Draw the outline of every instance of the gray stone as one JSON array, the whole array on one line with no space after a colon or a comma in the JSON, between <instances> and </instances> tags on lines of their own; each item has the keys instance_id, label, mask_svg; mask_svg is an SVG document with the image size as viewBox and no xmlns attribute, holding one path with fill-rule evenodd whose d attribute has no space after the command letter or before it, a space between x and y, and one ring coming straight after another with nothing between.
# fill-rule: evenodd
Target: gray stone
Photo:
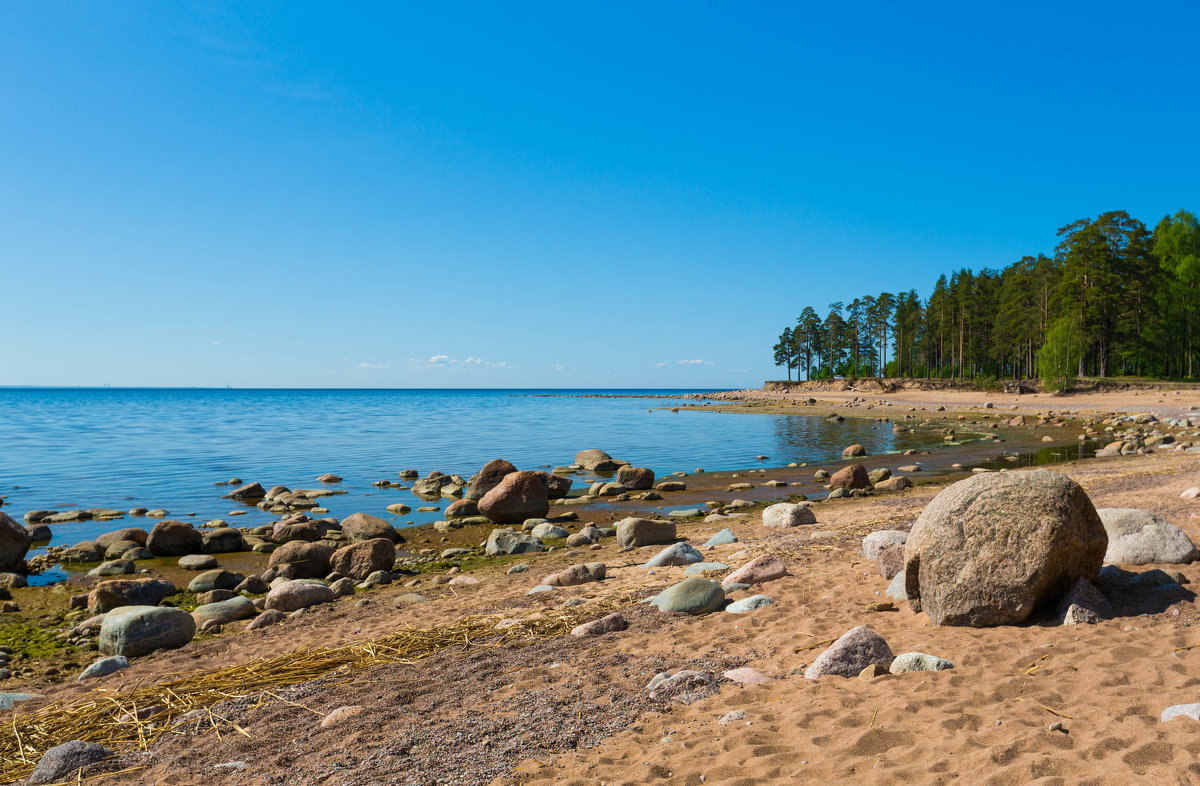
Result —
<instances>
[{"instance_id":1,"label":"gray stone","mask_svg":"<svg viewBox=\"0 0 1200 786\"><path fill-rule=\"evenodd\" d=\"M95 743L78 740L71 741L50 748L42 755L27 782L31 784L47 784L65 781L74 778L82 768L115 755L114 751Z\"/></svg>"},{"instance_id":2,"label":"gray stone","mask_svg":"<svg viewBox=\"0 0 1200 786\"><path fill-rule=\"evenodd\" d=\"M105 561L95 568L88 572L88 575L94 577L103 577L127 574L131 574L135 572L136 567L133 561L118 559Z\"/></svg>"},{"instance_id":3,"label":"gray stone","mask_svg":"<svg viewBox=\"0 0 1200 786\"><path fill-rule=\"evenodd\" d=\"M286 612L292 612L318 604L334 602L335 598L333 591L327 585L301 580L291 580L278 585L267 594L265 604L266 608Z\"/></svg>"},{"instance_id":4,"label":"gray stone","mask_svg":"<svg viewBox=\"0 0 1200 786\"><path fill-rule=\"evenodd\" d=\"M564 528L547 522L536 525L533 529L530 534L539 539L563 539L568 537L570 533Z\"/></svg>"},{"instance_id":5,"label":"gray stone","mask_svg":"<svg viewBox=\"0 0 1200 786\"><path fill-rule=\"evenodd\" d=\"M1065 625L1094 624L1113 615L1113 609L1107 600L1095 585L1085 579L1079 579L1059 603L1057 609L1061 623Z\"/></svg>"},{"instance_id":6,"label":"gray stone","mask_svg":"<svg viewBox=\"0 0 1200 786\"><path fill-rule=\"evenodd\" d=\"M868 534L863 538L862 548L865 558L870 561L875 561L884 550L896 545L904 545L907 541L910 533L900 530L880 530Z\"/></svg>"},{"instance_id":7,"label":"gray stone","mask_svg":"<svg viewBox=\"0 0 1200 786\"><path fill-rule=\"evenodd\" d=\"M730 567L724 563L714 562L700 562L689 565L684 572L684 576L701 575L705 573L726 571Z\"/></svg>"},{"instance_id":8,"label":"gray stone","mask_svg":"<svg viewBox=\"0 0 1200 786\"><path fill-rule=\"evenodd\" d=\"M1200 556L1195 546L1184 531L1147 510L1115 508L1105 508L1096 510L1108 535L1108 547L1104 558L1106 562L1135 565L1172 563L1177 564L1190 563Z\"/></svg>"},{"instance_id":9,"label":"gray stone","mask_svg":"<svg viewBox=\"0 0 1200 786\"><path fill-rule=\"evenodd\" d=\"M808 679L816 679L828 675L851 677L857 676L862 670L873 664L886 668L890 665L894 655L884 639L872 630L864 626L859 626L848 631L817 657L805 672L804 676Z\"/></svg>"},{"instance_id":10,"label":"gray stone","mask_svg":"<svg viewBox=\"0 0 1200 786\"><path fill-rule=\"evenodd\" d=\"M676 611L696 615L706 614L721 609L725 600L725 593L719 583L699 577L690 577L664 590L649 602L661 611Z\"/></svg>"},{"instance_id":11,"label":"gray stone","mask_svg":"<svg viewBox=\"0 0 1200 786\"><path fill-rule=\"evenodd\" d=\"M703 562L703 556L699 551L686 542L679 542L666 547L642 566L646 568L683 565Z\"/></svg>"},{"instance_id":12,"label":"gray stone","mask_svg":"<svg viewBox=\"0 0 1200 786\"><path fill-rule=\"evenodd\" d=\"M689 508L685 509L679 509L668 511L666 515L669 519L686 519L699 517L705 515L707 511L699 508Z\"/></svg>"},{"instance_id":13,"label":"gray stone","mask_svg":"<svg viewBox=\"0 0 1200 786\"><path fill-rule=\"evenodd\" d=\"M902 569L891 581L886 591L894 600L907 600L907 595L905 587L905 573Z\"/></svg>"},{"instance_id":14,"label":"gray stone","mask_svg":"<svg viewBox=\"0 0 1200 786\"><path fill-rule=\"evenodd\" d=\"M33 694L6 692L0 692L0 710L8 710L13 708L16 703L42 697L42 694Z\"/></svg>"},{"instance_id":15,"label":"gray stone","mask_svg":"<svg viewBox=\"0 0 1200 786\"><path fill-rule=\"evenodd\" d=\"M726 545L738 542L738 539L730 529L727 528L720 531L715 534L705 542L704 547L712 547L720 545Z\"/></svg>"},{"instance_id":16,"label":"gray stone","mask_svg":"<svg viewBox=\"0 0 1200 786\"><path fill-rule=\"evenodd\" d=\"M78 677L78 681L102 677L115 672L129 667L130 663L127 657L120 655L114 655L96 660L82 671Z\"/></svg>"},{"instance_id":17,"label":"gray stone","mask_svg":"<svg viewBox=\"0 0 1200 786\"><path fill-rule=\"evenodd\" d=\"M898 674L921 671L940 671L954 668L954 663L943 658L919 652L909 652L895 657L889 668L890 673Z\"/></svg>"},{"instance_id":18,"label":"gray stone","mask_svg":"<svg viewBox=\"0 0 1200 786\"><path fill-rule=\"evenodd\" d=\"M542 552L546 549L539 539L528 533L519 533L511 528L498 528L491 531L485 546L485 551L488 556L495 556L526 553Z\"/></svg>"},{"instance_id":19,"label":"gray stone","mask_svg":"<svg viewBox=\"0 0 1200 786\"><path fill-rule=\"evenodd\" d=\"M207 604L199 606L193 610L192 615L198 628L207 623L223 625L234 621L251 618L257 615L258 611L254 604L250 599L243 596L238 596L227 600Z\"/></svg>"},{"instance_id":20,"label":"gray stone","mask_svg":"<svg viewBox=\"0 0 1200 786\"><path fill-rule=\"evenodd\" d=\"M245 575L220 569L204 571L198 575L189 583L187 591L197 594L217 589L233 590L245 579Z\"/></svg>"},{"instance_id":21,"label":"gray stone","mask_svg":"<svg viewBox=\"0 0 1200 786\"><path fill-rule=\"evenodd\" d=\"M716 681L710 677L695 671L685 670L652 682L649 688L649 697L656 701L668 701L686 705L718 693L720 689Z\"/></svg>"},{"instance_id":22,"label":"gray stone","mask_svg":"<svg viewBox=\"0 0 1200 786\"><path fill-rule=\"evenodd\" d=\"M99 639L99 651L106 655L123 655L127 657L138 657L158 650L182 647L191 641L196 631L196 625L191 615L183 610L171 607L141 606L123 606L107 612L102 624Z\"/></svg>"},{"instance_id":23,"label":"gray stone","mask_svg":"<svg viewBox=\"0 0 1200 786\"><path fill-rule=\"evenodd\" d=\"M810 506L791 503L779 503L765 508L763 512L763 522L764 526L781 527L792 527L815 524L817 523L815 515Z\"/></svg>"},{"instance_id":24,"label":"gray stone","mask_svg":"<svg viewBox=\"0 0 1200 786\"><path fill-rule=\"evenodd\" d=\"M1176 718L1183 717L1189 718L1196 721L1200 721L1200 703L1193 703L1189 704L1184 704L1174 705L1167 708L1161 713L1160 722L1167 722Z\"/></svg>"},{"instance_id":25,"label":"gray stone","mask_svg":"<svg viewBox=\"0 0 1200 786\"><path fill-rule=\"evenodd\" d=\"M529 570L531 566L524 563L511 565L506 571L506 575L511 575L521 573Z\"/></svg>"},{"instance_id":26,"label":"gray stone","mask_svg":"<svg viewBox=\"0 0 1200 786\"><path fill-rule=\"evenodd\" d=\"M725 611L729 613L743 613L756 610L773 604L773 600L768 596L759 594L747 597L731 603L726 607Z\"/></svg>"},{"instance_id":27,"label":"gray stone","mask_svg":"<svg viewBox=\"0 0 1200 786\"><path fill-rule=\"evenodd\" d=\"M631 517L624 519L617 523L616 534L618 546L622 548L666 544L674 542L676 538L676 526L674 522Z\"/></svg>"},{"instance_id":28,"label":"gray stone","mask_svg":"<svg viewBox=\"0 0 1200 786\"><path fill-rule=\"evenodd\" d=\"M179 567L185 570L205 571L217 568L219 564L216 558L208 554L195 554L182 556L178 562Z\"/></svg>"}]
</instances>

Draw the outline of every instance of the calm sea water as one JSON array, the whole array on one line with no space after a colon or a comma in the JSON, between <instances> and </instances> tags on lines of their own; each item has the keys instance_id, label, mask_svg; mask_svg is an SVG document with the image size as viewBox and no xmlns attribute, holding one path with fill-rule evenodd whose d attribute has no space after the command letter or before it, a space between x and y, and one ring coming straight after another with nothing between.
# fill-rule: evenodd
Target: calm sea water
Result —
<instances>
[{"instance_id":1,"label":"calm sea water","mask_svg":"<svg viewBox=\"0 0 1200 786\"><path fill-rule=\"evenodd\" d=\"M238 526L257 526L276 517L222 498L229 488L213 484L233 478L293 488L316 488L316 477L329 471L343 477L346 494L322 499L333 515L341 517L360 510L385 517L400 525L438 520L440 514L415 514L420 501L407 491L373 488L372 481L392 479L404 468L471 475L491 458L505 458L524 470L572 463L576 451L596 447L660 474L703 467L711 471L835 458L846 444L862 443L872 455L924 446L917 435L893 435L889 426L856 419L833 425L820 416L733 414L668 409L679 401L655 399L545 397L528 395L563 391L440 390L0 389L0 495L7 497L3 509L18 520L28 509L166 508L174 519L205 521L241 508L248 514L229 521ZM119 523L84 522L54 525L54 543L73 543L121 526L152 526L154 520L126 518ZM415 513L396 518L383 509L394 501L409 504ZM620 391L678 396L693 391ZM772 460L755 462L760 453Z\"/></svg>"}]
</instances>

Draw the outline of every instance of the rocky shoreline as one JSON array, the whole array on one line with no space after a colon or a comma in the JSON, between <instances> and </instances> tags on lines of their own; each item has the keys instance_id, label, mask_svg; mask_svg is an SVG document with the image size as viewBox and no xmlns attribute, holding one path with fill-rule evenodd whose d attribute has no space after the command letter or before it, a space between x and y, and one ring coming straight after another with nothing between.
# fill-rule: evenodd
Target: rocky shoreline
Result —
<instances>
[{"instance_id":1,"label":"rocky shoreline","mask_svg":"<svg viewBox=\"0 0 1200 786\"><path fill-rule=\"evenodd\" d=\"M867 614L880 614L905 603L931 620L1012 625L1050 604L1058 624L1099 622L1146 600L1136 593L1154 581L1123 570L1095 583L1099 566L1090 557L1030 600L1000 593L993 616L952 610L937 588L948 584L923 568L915 573L908 550L914 503L928 500L949 482L970 474L967 483L992 484L1022 477L1004 466L1016 453L1000 449L984 461L953 462L965 448L925 455L866 457L860 446L847 446L845 460L820 467L765 467L726 473L694 472L665 479L596 450L581 451L572 466L525 472L498 458L469 478L434 472L401 474L432 499L454 499L437 525L400 530L366 511L342 518L321 517L319 499L342 479L323 474L318 489L304 491L239 482L227 496L278 514L272 525L240 529L218 520L203 528L163 517L150 528L119 528L94 541L55 551L45 560L81 560L90 573L53 587L22 587L22 559L35 529L57 513L31 510L24 527L0 512L6 590L4 631L22 631L20 641L0 649L0 688L32 698L17 701L16 717L53 699L68 700L95 684L116 686L149 679L218 647L247 654L301 641L326 644L319 621L333 614L342 637L359 617L371 618L377 632L412 623L443 625L469 614L492 613L497 632L557 609L631 590L658 611L649 613L638 603L574 625L569 640L609 642L652 635L655 613L674 628L716 613L731 619L784 612L770 587L789 585L814 555L833 575L843 569L847 542L863 539L853 551L874 563L893 598ZM978 410L936 412L949 443L966 428L996 439L1053 446L1096 440L1103 459L1080 467L1113 466L1114 478L1136 477L1123 463L1144 462L1182 472L1195 467L1200 420L1114 413L1071 418L1053 414L1013 414L982 405ZM1107 560L1125 566L1191 564L1192 518L1177 526L1157 511L1096 517L1107 544L1123 543ZM718 697L722 685L755 685L779 679L743 664L756 660L747 653L718 671L702 662L650 674L645 692L627 686L634 714ZM947 670L960 661L952 652L892 654L886 632L848 626L842 639L804 669L808 679L875 668L891 674ZM1015 489L1002 492L1006 521L1057 495L1076 500L1079 486L1052 486L1026 500ZM1155 599L1169 598L1187 575L1162 566ZM87 764L89 774L140 761L136 744L115 759ZM173 728L186 713L165 704L149 723ZM575 473L609 474L581 490L570 486ZM1092 503L1053 504L1075 522ZM915 410L887 420L909 429ZM152 761L146 768L164 778L172 767ZM489 763L489 778L519 771ZM474 776L428 782L488 782ZM1174 601L1155 613L1180 611Z\"/></svg>"}]
</instances>

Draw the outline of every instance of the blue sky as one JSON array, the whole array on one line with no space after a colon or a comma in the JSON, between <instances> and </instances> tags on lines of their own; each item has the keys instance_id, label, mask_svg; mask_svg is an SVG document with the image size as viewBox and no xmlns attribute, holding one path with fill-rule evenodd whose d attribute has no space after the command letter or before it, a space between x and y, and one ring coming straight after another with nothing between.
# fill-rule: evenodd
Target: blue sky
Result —
<instances>
[{"instance_id":1,"label":"blue sky","mask_svg":"<svg viewBox=\"0 0 1200 786\"><path fill-rule=\"evenodd\" d=\"M804 306L915 287L925 293L940 271L998 266L1053 247L1058 226L1106 210L1123 208L1150 224L1181 208L1199 209L1197 4L1062 4L536 3L238 4L17 2L0 5L0 282L5 339L0 345L0 385L744 387L778 376L769 347Z\"/></svg>"}]
</instances>

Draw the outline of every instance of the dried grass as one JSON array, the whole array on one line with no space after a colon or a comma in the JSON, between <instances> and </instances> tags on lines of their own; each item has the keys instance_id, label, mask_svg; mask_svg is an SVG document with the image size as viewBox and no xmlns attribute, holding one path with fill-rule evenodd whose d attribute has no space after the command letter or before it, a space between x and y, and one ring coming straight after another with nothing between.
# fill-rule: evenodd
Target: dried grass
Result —
<instances>
[{"instance_id":1,"label":"dried grass","mask_svg":"<svg viewBox=\"0 0 1200 786\"><path fill-rule=\"evenodd\" d=\"M496 630L496 616L470 616L448 626L429 628L403 628L384 637L336 647L303 649L230 667L187 674L121 692L101 688L70 702L56 702L27 713L12 716L8 735L0 731L0 782L8 783L28 776L45 750L74 739L95 742L121 753L145 749L161 736L191 722L205 723L219 735L222 728L250 737L249 733L210 709L219 702L258 696L260 705L272 699L292 703L272 692L279 688L303 683L338 672L351 672L385 664L412 663L457 647L461 655L480 647L512 646L565 635L580 623L635 604L640 596L626 594L568 609L546 610L537 618L525 620L502 630ZM139 709L160 708L152 717L137 719Z\"/></svg>"}]
</instances>

